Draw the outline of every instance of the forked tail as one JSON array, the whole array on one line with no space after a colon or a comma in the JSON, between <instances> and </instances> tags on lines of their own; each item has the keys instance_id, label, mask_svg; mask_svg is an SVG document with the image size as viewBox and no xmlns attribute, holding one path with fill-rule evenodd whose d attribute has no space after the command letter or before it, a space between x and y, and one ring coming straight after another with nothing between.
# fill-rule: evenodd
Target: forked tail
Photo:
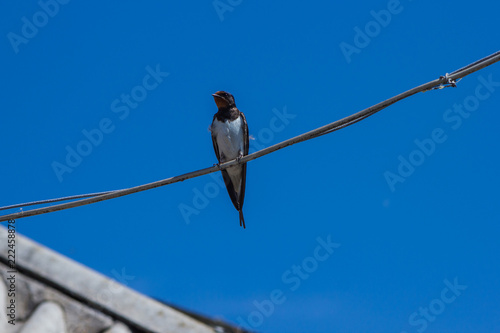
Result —
<instances>
[{"instance_id":1,"label":"forked tail","mask_svg":"<svg viewBox=\"0 0 500 333\"><path fill-rule=\"evenodd\" d=\"M240 226L243 226L243 228L247 228L245 226L244 216L243 218L243 213L242 209L240 210L239 210Z\"/></svg>"}]
</instances>

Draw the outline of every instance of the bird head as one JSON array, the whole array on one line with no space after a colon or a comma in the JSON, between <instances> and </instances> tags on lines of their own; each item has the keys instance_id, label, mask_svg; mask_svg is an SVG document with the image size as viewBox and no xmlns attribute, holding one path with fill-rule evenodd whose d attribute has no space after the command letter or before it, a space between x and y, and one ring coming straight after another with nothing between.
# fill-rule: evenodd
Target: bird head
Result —
<instances>
[{"instance_id":1,"label":"bird head","mask_svg":"<svg viewBox=\"0 0 500 333\"><path fill-rule=\"evenodd\" d=\"M235 105L235 101L233 95L227 92L223 91L218 91L212 95L218 108L223 108L234 107Z\"/></svg>"}]
</instances>

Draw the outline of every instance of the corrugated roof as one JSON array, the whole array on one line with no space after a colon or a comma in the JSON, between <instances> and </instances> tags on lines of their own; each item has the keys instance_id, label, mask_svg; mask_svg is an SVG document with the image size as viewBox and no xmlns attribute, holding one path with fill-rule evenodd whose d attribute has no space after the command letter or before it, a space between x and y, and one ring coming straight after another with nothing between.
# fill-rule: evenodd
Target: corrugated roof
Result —
<instances>
[{"instance_id":1,"label":"corrugated roof","mask_svg":"<svg viewBox=\"0 0 500 333\"><path fill-rule=\"evenodd\" d=\"M0 273L4 279L0 283L0 308L5 309L15 300L15 325L9 324L8 312L0 311L0 333L50 333L128 333L151 332L164 333L168 332L185 333L243 332L239 329L224 323L218 323L202 316L193 317L139 293L114 280L100 274L17 233L15 238L16 270L12 272L7 243L8 233L6 228L0 226ZM11 297L14 291L15 297Z\"/></svg>"}]
</instances>

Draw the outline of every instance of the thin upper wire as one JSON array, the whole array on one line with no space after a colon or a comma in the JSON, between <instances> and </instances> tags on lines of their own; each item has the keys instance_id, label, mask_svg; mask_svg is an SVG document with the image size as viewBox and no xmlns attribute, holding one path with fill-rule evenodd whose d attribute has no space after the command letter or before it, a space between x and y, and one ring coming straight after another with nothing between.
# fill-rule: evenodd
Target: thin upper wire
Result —
<instances>
[{"instance_id":1,"label":"thin upper wire","mask_svg":"<svg viewBox=\"0 0 500 333\"><path fill-rule=\"evenodd\" d=\"M113 191L108 191L92 193L84 194L69 196L58 198L50 199L35 201L24 203L19 204L15 204L7 206L0 207L0 210L4 210L30 206L56 202L72 200L91 197L92 197L113 192L116 190L111 190Z\"/></svg>"}]
</instances>

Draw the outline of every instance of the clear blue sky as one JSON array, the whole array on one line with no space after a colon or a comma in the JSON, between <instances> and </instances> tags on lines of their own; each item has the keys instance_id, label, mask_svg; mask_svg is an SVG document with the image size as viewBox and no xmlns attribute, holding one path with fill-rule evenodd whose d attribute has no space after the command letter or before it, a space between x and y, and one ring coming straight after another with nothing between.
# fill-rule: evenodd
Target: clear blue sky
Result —
<instances>
[{"instance_id":1,"label":"clear blue sky","mask_svg":"<svg viewBox=\"0 0 500 333\"><path fill-rule=\"evenodd\" d=\"M500 63L465 78L457 88L428 92L409 98L351 127L277 152L248 163L245 207L246 231L239 227L238 215L218 177L205 176L161 188L79 208L18 220L19 232L112 278L117 271L128 274L127 285L142 293L212 317L218 317L260 332L490 332L500 328L499 209ZM136 186L216 164L208 127L216 110L211 94L220 89L232 92L248 121L253 149L271 145L341 118L499 50L498 3L490 1L430 1L312 2L263 2L231 0L209 1L131 2L72 1L57 5L29 1L3 3L0 12L1 95L2 101L0 185L2 189L0 205Z\"/></svg>"}]
</instances>

